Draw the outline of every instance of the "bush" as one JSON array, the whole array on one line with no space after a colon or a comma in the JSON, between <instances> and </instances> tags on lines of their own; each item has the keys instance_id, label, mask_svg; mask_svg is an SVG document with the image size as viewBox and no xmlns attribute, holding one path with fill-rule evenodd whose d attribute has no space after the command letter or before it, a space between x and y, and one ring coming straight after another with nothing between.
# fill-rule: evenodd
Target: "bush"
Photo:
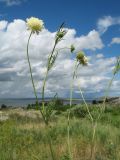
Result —
<instances>
[{"instance_id":1,"label":"bush","mask_svg":"<svg viewBox=\"0 0 120 160\"><path fill-rule=\"evenodd\" d=\"M7 105L3 104L1 105L1 109L6 109L7 107Z\"/></svg>"},{"instance_id":2,"label":"bush","mask_svg":"<svg viewBox=\"0 0 120 160\"><path fill-rule=\"evenodd\" d=\"M71 115L73 115L80 118L85 118L88 113L85 107L83 106L74 106L71 110Z\"/></svg>"}]
</instances>

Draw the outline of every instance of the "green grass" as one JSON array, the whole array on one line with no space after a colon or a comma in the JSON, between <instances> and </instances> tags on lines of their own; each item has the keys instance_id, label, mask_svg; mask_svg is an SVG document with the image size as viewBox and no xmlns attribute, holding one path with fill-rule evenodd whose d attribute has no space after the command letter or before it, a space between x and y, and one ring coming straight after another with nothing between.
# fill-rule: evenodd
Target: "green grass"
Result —
<instances>
[{"instance_id":1,"label":"green grass","mask_svg":"<svg viewBox=\"0 0 120 160\"><path fill-rule=\"evenodd\" d=\"M2 114L8 114L10 118L5 121L0 121L0 160L51 160L51 157L49 149L48 140L48 136L51 135L52 139L52 143L56 160L69 160L67 152L67 123L66 110L62 111L61 112L59 108L59 115L57 110L54 111L54 115L50 122L51 128L47 129L47 131L45 127L41 117L39 111L29 110L15 109L17 110L4 110ZM120 160L120 116L119 118L120 108L118 107L113 107L107 106L105 113L102 116L99 122L98 121L98 126L96 131L95 144L95 160ZM85 108L81 104L81 106L72 107L71 116L71 121L70 119L71 124L70 133L71 141L70 141L73 157L74 160L89 160L90 154L91 139L92 135L92 130L91 125L88 119L88 115ZM91 112L95 112L92 114L98 114L98 107L93 107L95 108L90 107Z\"/></svg>"}]
</instances>

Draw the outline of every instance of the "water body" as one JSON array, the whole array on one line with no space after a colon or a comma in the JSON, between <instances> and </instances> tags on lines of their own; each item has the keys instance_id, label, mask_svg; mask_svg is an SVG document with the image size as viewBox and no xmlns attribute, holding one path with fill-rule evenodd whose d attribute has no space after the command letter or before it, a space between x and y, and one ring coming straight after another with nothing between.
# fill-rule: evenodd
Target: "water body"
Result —
<instances>
[{"instance_id":1,"label":"water body","mask_svg":"<svg viewBox=\"0 0 120 160\"><path fill-rule=\"evenodd\" d=\"M29 104L35 104L36 100L33 98L27 98L23 99L0 99L0 106L3 104L8 106L19 107L24 107L28 105ZM79 104L83 102L82 100L73 100L72 104ZM64 105L69 104L69 100L63 99L62 98L63 102ZM92 101L92 99L87 99L86 102L91 103ZM52 99L45 99L46 102L50 101ZM41 99L39 99L39 102L41 102Z\"/></svg>"}]
</instances>

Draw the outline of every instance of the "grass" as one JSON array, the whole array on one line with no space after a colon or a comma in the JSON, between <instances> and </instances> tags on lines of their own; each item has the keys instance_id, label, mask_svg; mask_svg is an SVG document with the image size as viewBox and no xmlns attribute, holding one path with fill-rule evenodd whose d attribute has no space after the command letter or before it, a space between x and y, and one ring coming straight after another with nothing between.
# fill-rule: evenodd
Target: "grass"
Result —
<instances>
[{"instance_id":1,"label":"grass","mask_svg":"<svg viewBox=\"0 0 120 160\"><path fill-rule=\"evenodd\" d=\"M67 111L65 110L58 113L55 109L54 115L50 123L50 127L47 131L39 111L18 109L14 109L12 110L3 110L1 115L7 114L9 118L6 120L0 122L0 160L51 160L51 157L48 142L48 136L51 135L52 140L52 144L56 160L69 160L68 152L67 147ZM120 111L120 107L107 106L105 113L103 114L99 123L96 131L95 144L95 160L120 160L120 119L119 115ZM88 119L88 116L86 111L82 105L72 107L71 112L71 118L70 134L71 138L70 141L73 157L74 160L89 160L91 139L92 134L91 125ZM98 114L98 106L93 107L93 109L91 105L90 108L91 112Z\"/></svg>"}]
</instances>

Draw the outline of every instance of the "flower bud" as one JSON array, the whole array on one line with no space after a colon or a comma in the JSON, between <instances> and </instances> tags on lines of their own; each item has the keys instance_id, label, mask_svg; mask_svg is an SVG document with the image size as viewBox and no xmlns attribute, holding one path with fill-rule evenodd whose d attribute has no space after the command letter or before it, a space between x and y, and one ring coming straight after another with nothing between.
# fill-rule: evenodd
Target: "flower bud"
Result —
<instances>
[{"instance_id":1,"label":"flower bud","mask_svg":"<svg viewBox=\"0 0 120 160\"><path fill-rule=\"evenodd\" d=\"M61 40L64 36L66 33L66 31L64 30L59 31L56 35L56 39L58 40Z\"/></svg>"},{"instance_id":2,"label":"flower bud","mask_svg":"<svg viewBox=\"0 0 120 160\"><path fill-rule=\"evenodd\" d=\"M73 53L75 49L74 45L71 45L70 49L71 53Z\"/></svg>"}]
</instances>

